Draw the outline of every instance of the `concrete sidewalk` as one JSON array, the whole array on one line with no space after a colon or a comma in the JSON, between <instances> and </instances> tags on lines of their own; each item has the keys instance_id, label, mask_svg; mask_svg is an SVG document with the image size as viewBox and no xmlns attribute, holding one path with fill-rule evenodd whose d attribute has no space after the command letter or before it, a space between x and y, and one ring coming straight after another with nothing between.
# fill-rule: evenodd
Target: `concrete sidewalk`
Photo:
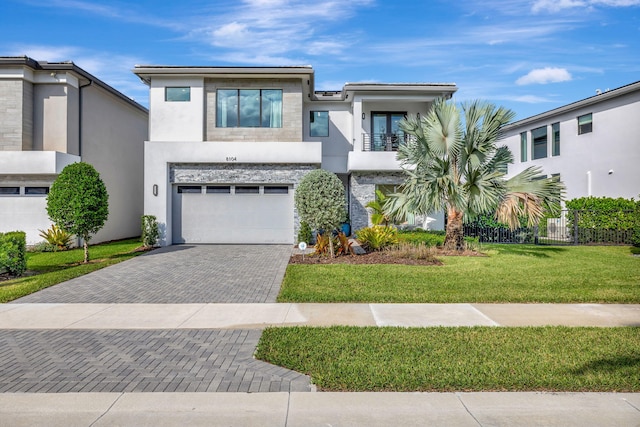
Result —
<instances>
[{"instance_id":1,"label":"concrete sidewalk","mask_svg":"<svg viewBox=\"0 0 640 427\"><path fill-rule=\"evenodd\" d=\"M336 426L407 426L430 425L463 426L562 426L566 427L601 426L640 426L640 394L618 393L460 393L176 393L85 393L63 394L0 394L0 425L17 427L26 426L180 426L281 426L285 427Z\"/></svg>"},{"instance_id":2,"label":"concrete sidewalk","mask_svg":"<svg viewBox=\"0 0 640 427\"><path fill-rule=\"evenodd\" d=\"M39 304L0 304L0 329L8 330L23 329L49 330L60 329L78 330L135 329L259 329L269 326L328 326L332 325L425 327L440 326L537 326L550 325L611 327L618 326L640 326L640 304L399 304L302 304L298 303L224 304Z\"/></svg>"}]
</instances>

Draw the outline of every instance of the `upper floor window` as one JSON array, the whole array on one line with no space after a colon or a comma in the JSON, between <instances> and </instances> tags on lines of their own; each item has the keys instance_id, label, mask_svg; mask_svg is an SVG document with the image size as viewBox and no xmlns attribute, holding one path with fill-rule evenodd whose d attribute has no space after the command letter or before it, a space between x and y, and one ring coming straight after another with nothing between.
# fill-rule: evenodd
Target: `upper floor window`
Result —
<instances>
[{"instance_id":1,"label":"upper floor window","mask_svg":"<svg viewBox=\"0 0 640 427\"><path fill-rule=\"evenodd\" d=\"M527 160L528 146L527 136L527 132L524 132L520 133L520 142L521 158L521 162L526 162Z\"/></svg>"},{"instance_id":2,"label":"upper floor window","mask_svg":"<svg viewBox=\"0 0 640 427\"><path fill-rule=\"evenodd\" d=\"M579 135L592 132L592 113L591 113L584 115L580 116L577 118L578 122L578 133Z\"/></svg>"},{"instance_id":3,"label":"upper floor window","mask_svg":"<svg viewBox=\"0 0 640 427\"><path fill-rule=\"evenodd\" d=\"M310 137L329 137L329 115L328 111L310 111Z\"/></svg>"},{"instance_id":4,"label":"upper floor window","mask_svg":"<svg viewBox=\"0 0 640 427\"><path fill-rule=\"evenodd\" d=\"M560 154L560 123L558 122L552 124L552 156L559 156Z\"/></svg>"},{"instance_id":5,"label":"upper floor window","mask_svg":"<svg viewBox=\"0 0 640 427\"><path fill-rule=\"evenodd\" d=\"M190 102L190 87L165 87L165 102Z\"/></svg>"},{"instance_id":6,"label":"upper floor window","mask_svg":"<svg viewBox=\"0 0 640 427\"><path fill-rule=\"evenodd\" d=\"M533 160L547 157L547 126L543 126L532 130L531 132L532 136L532 158Z\"/></svg>"},{"instance_id":7,"label":"upper floor window","mask_svg":"<svg viewBox=\"0 0 640 427\"><path fill-rule=\"evenodd\" d=\"M282 128L282 90L278 89L218 89L217 94L216 127L255 127L278 128Z\"/></svg>"}]
</instances>

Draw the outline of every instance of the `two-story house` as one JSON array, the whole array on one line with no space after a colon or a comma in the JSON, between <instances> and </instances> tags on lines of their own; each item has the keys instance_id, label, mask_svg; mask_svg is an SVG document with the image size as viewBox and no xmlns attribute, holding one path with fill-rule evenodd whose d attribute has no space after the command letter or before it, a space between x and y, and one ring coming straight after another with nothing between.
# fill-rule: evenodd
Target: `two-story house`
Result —
<instances>
[{"instance_id":1,"label":"two-story house","mask_svg":"<svg viewBox=\"0 0 640 427\"><path fill-rule=\"evenodd\" d=\"M28 245L42 241L38 230L45 230L52 226L46 211L46 198L51 184L66 165L81 161L92 164L100 174L109 194L109 217L103 228L93 237L92 242L108 241L140 235L140 217L143 211L143 154L144 142L148 137L148 110L71 62L55 63L40 62L27 57L0 57L0 232L19 230L26 231Z\"/></svg>"},{"instance_id":2,"label":"two-story house","mask_svg":"<svg viewBox=\"0 0 640 427\"><path fill-rule=\"evenodd\" d=\"M591 196L637 198L640 192L640 81L613 90L599 91L593 96L513 123L505 127L505 143L514 155L515 163L509 166L509 177L533 165L541 167L544 175L559 175L567 188L566 199Z\"/></svg>"},{"instance_id":3,"label":"two-story house","mask_svg":"<svg viewBox=\"0 0 640 427\"><path fill-rule=\"evenodd\" d=\"M186 243L295 243L299 222L294 203L295 190L302 177L313 169L322 168L336 173L345 185L350 221L354 230L370 225L369 213L364 205L375 198L375 189L390 191L404 180L396 157L397 148L405 139L397 124L406 114L426 114L434 98L451 96L457 89L456 84L440 83L402 84L348 83L339 91L315 91L314 86L314 70L308 66L282 67L246 67L136 66L134 71L150 88L149 140L145 142L144 185L145 213L156 215L162 231L161 244Z\"/></svg>"}]
</instances>

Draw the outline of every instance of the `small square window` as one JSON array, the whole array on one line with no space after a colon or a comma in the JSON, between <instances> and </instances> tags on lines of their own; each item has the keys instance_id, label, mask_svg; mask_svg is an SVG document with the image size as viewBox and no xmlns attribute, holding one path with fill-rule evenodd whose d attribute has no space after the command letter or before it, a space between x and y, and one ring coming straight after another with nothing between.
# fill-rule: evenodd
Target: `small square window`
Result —
<instances>
[{"instance_id":1,"label":"small square window","mask_svg":"<svg viewBox=\"0 0 640 427\"><path fill-rule=\"evenodd\" d=\"M592 113L590 113L585 115L577 117L578 123L578 133L579 135L592 132L593 128L592 119Z\"/></svg>"},{"instance_id":2,"label":"small square window","mask_svg":"<svg viewBox=\"0 0 640 427\"><path fill-rule=\"evenodd\" d=\"M25 187L25 195L47 195L49 192L49 187Z\"/></svg>"},{"instance_id":3,"label":"small square window","mask_svg":"<svg viewBox=\"0 0 640 427\"><path fill-rule=\"evenodd\" d=\"M165 87L165 101L170 102L190 102L190 87Z\"/></svg>"},{"instance_id":4,"label":"small square window","mask_svg":"<svg viewBox=\"0 0 640 427\"><path fill-rule=\"evenodd\" d=\"M197 194L202 193L202 187L200 186L178 186L177 191L177 192L181 194L192 193Z\"/></svg>"},{"instance_id":5,"label":"small square window","mask_svg":"<svg viewBox=\"0 0 640 427\"><path fill-rule=\"evenodd\" d=\"M310 111L310 137L329 137L329 115L328 111Z\"/></svg>"},{"instance_id":6,"label":"small square window","mask_svg":"<svg viewBox=\"0 0 640 427\"><path fill-rule=\"evenodd\" d=\"M206 193L209 194L230 194L231 192L231 187L229 186L207 186L206 189Z\"/></svg>"},{"instance_id":7,"label":"small square window","mask_svg":"<svg viewBox=\"0 0 640 427\"><path fill-rule=\"evenodd\" d=\"M236 186L235 189L235 194L259 194L259 187L257 186Z\"/></svg>"},{"instance_id":8,"label":"small square window","mask_svg":"<svg viewBox=\"0 0 640 427\"><path fill-rule=\"evenodd\" d=\"M0 187L0 195L19 195L20 193L20 187Z\"/></svg>"}]
</instances>

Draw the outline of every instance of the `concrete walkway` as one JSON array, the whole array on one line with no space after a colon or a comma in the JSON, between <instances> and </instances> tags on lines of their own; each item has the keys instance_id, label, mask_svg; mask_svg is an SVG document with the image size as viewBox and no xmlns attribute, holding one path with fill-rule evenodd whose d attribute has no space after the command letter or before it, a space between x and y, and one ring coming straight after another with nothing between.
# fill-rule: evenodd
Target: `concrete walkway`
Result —
<instances>
[{"instance_id":1,"label":"concrete walkway","mask_svg":"<svg viewBox=\"0 0 640 427\"><path fill-rule=\"evenodd\" d=\"M0 305L0 329L60 330L159 329L262 329L268 326L329 326L333 325L426 327L439 326L540 326L551 325L608 327L623 326L640 326L640 304L321 304L311 303L215 304L39 304L10 304Z\"/></svg>"},{"instance_id":2,"label":"concrete walkway","mask_svg":"<svg viewBox=\"0 0 640 427\"><path fill-rule=\"evenodd\" d=\"M85 393L63 394L0 394L0 425L16 427L121 426L267 426L280 427L346 426L393 427L428 425L460 427L505 426L611 427L640 425L640 394L618 393L502 393L222 393Z\"/></svg>"}]
</instances>

